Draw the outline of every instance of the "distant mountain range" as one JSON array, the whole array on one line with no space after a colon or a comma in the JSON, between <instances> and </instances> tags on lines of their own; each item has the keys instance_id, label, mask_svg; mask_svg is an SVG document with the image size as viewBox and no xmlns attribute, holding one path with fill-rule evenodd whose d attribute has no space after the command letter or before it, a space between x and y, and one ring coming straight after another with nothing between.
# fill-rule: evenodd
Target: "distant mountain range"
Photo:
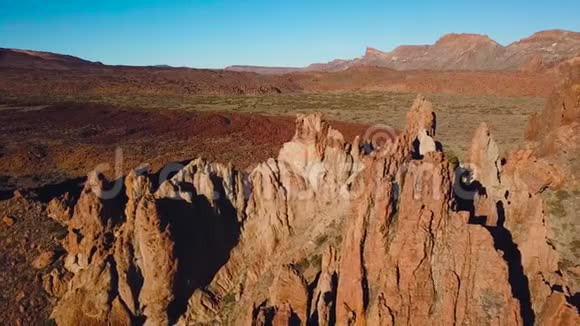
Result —
<instances>
[{"instance_id":1,"label":"distant mountain range","mask_svg":"<svg viewBox=\"0 0 580 326\"><path fill-rule=\"evenodd\" d=\"M306 67L280 67L246 66L239 65L226 67L225 70L241 72L252 72L262 74L282 74L298 72L312 72L316 71L329 72L343 71L353 67L364 66L382 67L397 70L425 70L444 71L448 70L489 71L507 70L540 71L553 67L564 61L580 56L580 32L557 30L549 30L536 33L519 41L503 46L485 35L473 34L446 34L433 45L402 45L389 52L385 52L369 47L363 56L350 60L334 60L330 62L312 64ZM0 68L46 69L59 70L98 68L107 67L101 63L84 60L77 57L47 52L0 48ZM161 68L172 68L166 65L151 66Z\"/></svg>"},{"instance_id":2,"label":"distant mountain range","mask_svg":"<svg viewBox=\"0 0 580 326\"><path fill-rule=\"evenodd\" d=\"M132 67L130 66L111 66L105 65L100 62L94 62L82 59L74 56L40 51L16 49L0 48L0 68L40 69L57 70L84 69L110 67ZM158 65L145 66L154 68L167 69L191 68L185 67L175 67L162 64ZM140 66L132 66L137 68Z\"/></svg>"},{"instance_id":3,"label":"distant mountain range","mask_svg":"<svg viewBox=\"0 0 580 326\"><path fill-rule=\"evenodd\" d=\"M447 34L442 37L433 45L402 45L389 52L385 52L369 47L362 57L350 60L336 60L326 63L313 64L303 68L288 68L248 66L232 66L224 68L227 70L253 72L265 74L282 74L290 72L309 71L341 71L356 66L376 66L389 68L397 70L514 70L537 71L552 67L562 62L580 55L580 32L560 30L548 30L539 32L516 42L503 46L487 36L478 34Z\"/></svg>"},{"instance_id":4,"label":"distant mountain range","mask_svg":"<svg viewBox=\"0 0 580 326\"><path fill-rule=\"evenodd\" d=\"M94 67L100 67L105 66L99 62L93 62L81 59L73 56L39 51L12 49L0 48L0 68L12 68L35 69L42 69L63 70L83 68Z\"/></svg>"}]
</instances>

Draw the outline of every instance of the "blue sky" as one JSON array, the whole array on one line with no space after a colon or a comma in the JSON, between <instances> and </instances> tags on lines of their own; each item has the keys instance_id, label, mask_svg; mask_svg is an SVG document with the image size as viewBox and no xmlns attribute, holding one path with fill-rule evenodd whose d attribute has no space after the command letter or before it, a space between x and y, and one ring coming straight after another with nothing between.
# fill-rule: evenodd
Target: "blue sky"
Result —
<instances>
[{"instance_id":1,"label":"blue sky","mask_svg":"<svg viewBox=\"0 0 580 326\"><path fill-rule=\"evenodd\" d=\"M337 0L305 1L301 0L285 1L200 0L182 1L140 0L59 1L0 0L0 47L31 49L69 54L108 64L148 65L161 64L198 67L218 68L234 64L244 64L278 66L303 66L315 62L324 62L337 58L353 58L362 55L367 45L387 51L400 44L418 44L433 43L443 34L451 32L485 33L504 45L540 30L557 28L580 31L580 0L474 1L379 1L367 0L349 1Z\"/></svg>"}]
</instances>

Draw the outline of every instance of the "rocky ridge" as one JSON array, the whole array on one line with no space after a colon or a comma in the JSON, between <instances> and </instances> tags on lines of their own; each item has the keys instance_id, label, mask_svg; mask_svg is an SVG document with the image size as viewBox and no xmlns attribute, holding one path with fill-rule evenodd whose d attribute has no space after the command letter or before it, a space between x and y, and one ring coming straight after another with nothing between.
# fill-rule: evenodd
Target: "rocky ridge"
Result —
<instances>
[{"instance_id":1,"label":"rocky ridge","mask_svg":"<svg viewBox=\"0 0 580 326\"><path fill-rule=\"evenodd\" d=\"M142 168L121 179L111 183L97 174L90 175L78 200L54 199L50 215L69 229L64 241L64 270L54 270L44 281L59 301L51 314L57 324L130 324L335 325L458 324L530 325L535 324L571 325L579 323L577 250L569 249L576 239L558 239L553 228L564 220L574 223L575 212L555 213L546 208L552 193L577 191L577 178L565 160L577 153L577 144L559 145L578 125L578 81L573 73L561 90L565 100L553 100L544 113L552 119L555 110L561 119L545 131L531 122L530 137L534 139L521 150L502 158L486 125L476 130L468 162L457 165L449 162L436 139L436 116L430 103L418 96L407 116L407 127L377 147L358 137L351 145L317 113L297 117L295 135L280 151L278 158L265 161L248 174L235 170L233 166L196 159L167 180ZM121 195L110 196L118 182L123 182Z\"/></svg>"},{"instance_id":2,"label":"rocky ridge","mask_svg":"<svg viewBox=\"0 0 580 326\"><path fill-rule=\"evenodd\" d=\"M325 71L336 72L359 66L375 66L389 68L397 70L432 70L436 71L447 70L489 71L506 70L519 70L528 72L543 71L555 67L562 62L580 55L580 33L572 31L556 30L541 31L506 46L501 45L486 35L461 33L452 33L444 35L433 44L425 45L402 45L387 53L368 46L363 56L350 60L334 60L330 62L313 64L303 68L275 68L244 66L229 66L225 70L246 71L273 74L282 74L299 71Z\"/></svg>"}]
</instances>

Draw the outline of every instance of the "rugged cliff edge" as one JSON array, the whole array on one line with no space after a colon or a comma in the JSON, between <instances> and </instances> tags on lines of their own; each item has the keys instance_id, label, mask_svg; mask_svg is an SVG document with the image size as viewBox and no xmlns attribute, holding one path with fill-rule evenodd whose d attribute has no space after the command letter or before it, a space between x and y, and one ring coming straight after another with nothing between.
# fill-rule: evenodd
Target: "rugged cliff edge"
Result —
<instances>
[{"instance_id":1,"label":"rugged cliff edge","mask_svg":"<svg viewBox=\"0 0 580 326\"><path fill-rule=\"evenodd\" d=\"M298 116L294 138L281 148L278 158L261 163L248 175L227 165L196 159L167 180L142 168L124 177L122 191L114 197L115 184L91 173L78 200L67 196L53 200L49 209L52 216L66 227L64 267L44 276L45 288L59 300L51 315L58 325L89 324L195 325L200 324L252 325L438 325L461 324L490 325L579 325L578 206L578 146L580 87L577 67L541 117L530 122L529 143L502 159L486 124L476 130L468 162L458 164L449 162L436 139L436 116L430 103L419 96L408 114L407 128L396 134L389 130L379 130L384 141L376 145L361 137L350 144L318 114Z\"/></svg>"}]
</instances>

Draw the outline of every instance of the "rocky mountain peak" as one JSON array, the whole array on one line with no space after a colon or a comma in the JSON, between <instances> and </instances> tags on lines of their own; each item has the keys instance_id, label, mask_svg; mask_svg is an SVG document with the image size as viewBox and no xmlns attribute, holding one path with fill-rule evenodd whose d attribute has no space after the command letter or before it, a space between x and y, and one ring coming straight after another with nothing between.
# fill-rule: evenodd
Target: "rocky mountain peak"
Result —
<instances>
[{"instance_id":1,"label":"rocky mountain peak","mask_svg":"<svg viewBox=\"0 0 580 326\"><path fill-rule=\"evenodd\" d=\"M500 45L492 39L487 35L478 34L462 33L450 33L444 35L436 41L435 46L439 45L439 46L443 45L452 44L459 44L463 46L474 44L479 44Z\"/></svg>"},{"instance_id":2,"label":"rocky mountain peak","mask_svg":"<svg viewBox=\"0 0 580 326\"><path fill-rule=\"evenodd\" d=\"M385 53L375 48L371 47L367 47L365 51L364 57L365 56L379 56Z\"/></svg>"},{"instance_id":3,"label":"rocky mountain peak","mask_svg":"<svg viewBox=\"0 0 580 326\"><path fill-rule=\"evenodd\" d=\"M532 35L521 40L519 42L527 43L540 42L560 41L571 40L580 40L580 32L578 32L563 30L553 29L555 30L549 30L537 32Z\"/></svg>"}]
</instances>

